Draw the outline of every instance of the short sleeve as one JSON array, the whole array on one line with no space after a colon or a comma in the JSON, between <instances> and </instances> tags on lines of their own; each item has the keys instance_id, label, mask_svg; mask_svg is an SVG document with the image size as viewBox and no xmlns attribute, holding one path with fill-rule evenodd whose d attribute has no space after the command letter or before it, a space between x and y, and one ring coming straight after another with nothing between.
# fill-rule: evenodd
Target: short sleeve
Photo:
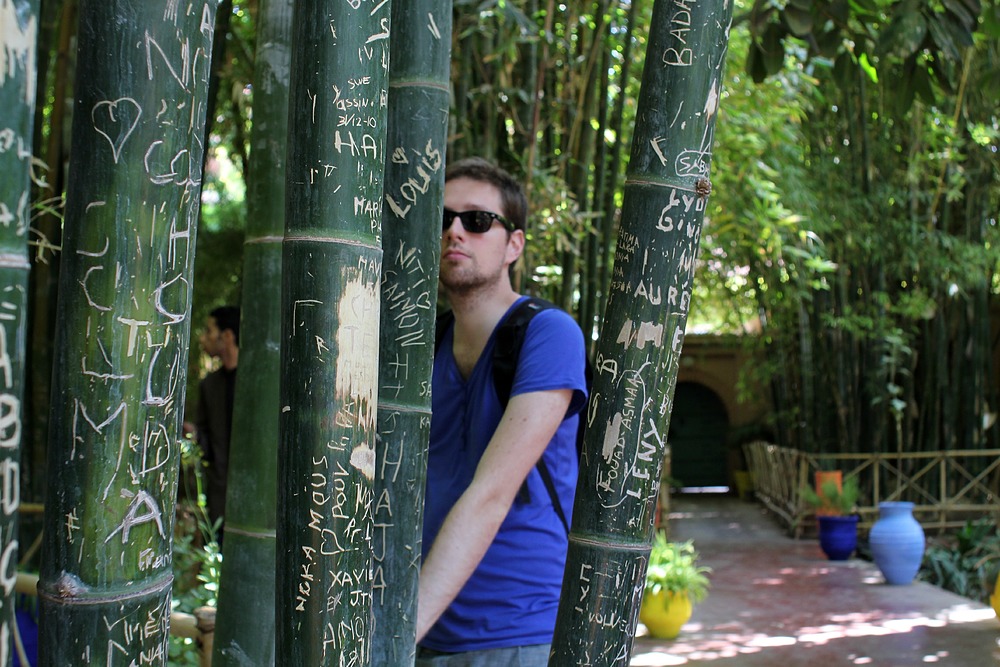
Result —
<instances>
[{"instance_id":1,"label":"short sleeve","mask_svg":"<svg viewBox=\"0 0 1000 667\"><path fill-rule=\"evenodd\" d=\"M575 392L566 416L578 413L586 404L587 392L585 371L586 359L583 334L577 323L565 311L551 308L540 312L531 320L522 345L511 393L511 397L523 393L563 389L571 389Z\"/></svg>"}]
</instances>

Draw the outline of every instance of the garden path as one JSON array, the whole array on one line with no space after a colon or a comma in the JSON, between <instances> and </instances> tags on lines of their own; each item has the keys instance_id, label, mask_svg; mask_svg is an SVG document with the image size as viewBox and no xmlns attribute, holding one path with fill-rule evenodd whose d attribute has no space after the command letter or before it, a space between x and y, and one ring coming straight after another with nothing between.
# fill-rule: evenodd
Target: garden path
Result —
<instances>
[{"instance_id":1,"label":"garden path","mask_svg":"<svg viewBox=\"0 0 1000 667\"><path fill-rule=\"evenodd\" d=\"M787 536L761 505L724 495L686 494L671 498L670 528L672 540L693 539L704 564L712 568L710 595L695 607L693 616L675 641L651 639L641 624L632 652L632 667L702 666L717 667L832 667L862 665L901 667L936 665L954 667L1000 667L1000 622L991 608L923 582L902 586L885 585L875 565L859 558L840 563L827 561L815 539L794 539Z\"/></svg>"}]
</instances>

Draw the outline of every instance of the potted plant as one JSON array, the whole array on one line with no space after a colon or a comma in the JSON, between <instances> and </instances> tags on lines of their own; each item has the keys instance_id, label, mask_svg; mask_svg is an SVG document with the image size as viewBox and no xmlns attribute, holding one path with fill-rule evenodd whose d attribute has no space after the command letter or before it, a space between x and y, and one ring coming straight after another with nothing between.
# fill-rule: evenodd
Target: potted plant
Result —
<instances>
[{"instance_id":1,"label":"potted plant","mask_svg":"<svg viewBox=\"0 0 1000 667\"><path fill-rule=\"evenodd\" d=\"M709 584L708 575L710 568L698 565L699 555L690 540L685 542L670 542L663 531L656 532L650 555L639 617L652 636L657 638L674 639L679 633L681 628L691 617L693 603L705 598Z\"/></svg>"},{"instance_id":2,"label":"potted plant","mask_svg":"<svg viewBox=\"0 0 1000 667\"><path fill-rule=\"evenodd\" d=\"M858 516L854 513L857 500L860 494L857 479L850 477L838 486L834 480L825 481L818 492L807 486L803 486L799 494L804 502L815 510L819 527L819 539L821 548L829 560L839 561L848 559L856 548Z\"/></svg>"}]
</instances>

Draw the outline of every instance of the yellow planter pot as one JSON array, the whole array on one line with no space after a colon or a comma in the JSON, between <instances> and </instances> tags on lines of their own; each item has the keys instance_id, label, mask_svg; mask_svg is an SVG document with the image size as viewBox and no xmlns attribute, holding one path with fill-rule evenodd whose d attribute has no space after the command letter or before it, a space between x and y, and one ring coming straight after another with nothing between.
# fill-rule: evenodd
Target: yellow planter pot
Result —
<instances>
[{"instance_id":1,"label":"yellow planter pot","mask_svg":"<svg viewBox=\"0 0 1000 667\"><path fill-rule=\"evenodd\" d=\"M994 592L990 599L991 605L999 619L1000 617L1000 576L998 576L995 586Z\"/></svg>"},{"instance_id":2,"label":"yellow planter pot","mask_svg":"<svg viewBox=\"0 0 1000 667\"><path fill-rule=\"evenodd\" d=\"M682 627L690 618L692 614L692 604L687 594L675 594L662 590L656 593L645 592L641 604L639 618L649 631L650 635L656 638L672 639L678 636Z\"/></svg>"}]
</instances>

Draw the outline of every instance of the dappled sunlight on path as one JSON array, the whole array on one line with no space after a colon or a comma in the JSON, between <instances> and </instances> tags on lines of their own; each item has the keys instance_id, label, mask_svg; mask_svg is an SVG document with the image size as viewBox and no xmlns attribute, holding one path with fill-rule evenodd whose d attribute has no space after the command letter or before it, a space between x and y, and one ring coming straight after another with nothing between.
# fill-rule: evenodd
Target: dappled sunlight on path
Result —
<instances>
[{"instance_id":1,"label":"dappled sunlight on path","mask_svg":"<svg viewBox=\"0 0 1000 667\"><path fill-rule=\"evenodd\" d=\"M886 586L874 564L858 559L838 563L827 561L814 540L794 540L785 536L759 506L724 497L676 499L671 526L673 540L693 539L705 564L713 568L709 598L696 606L693 617L675 641L650 638L641 625L632 653L632 667L664 667L674 665L717 665L721 667L824 667L836 665L873 665L899 667L914 665L949 665L957 667L987 667L1000 664L1000 623L990 608L918 581L908 586Z\"/></svg>"}]
</instances>

